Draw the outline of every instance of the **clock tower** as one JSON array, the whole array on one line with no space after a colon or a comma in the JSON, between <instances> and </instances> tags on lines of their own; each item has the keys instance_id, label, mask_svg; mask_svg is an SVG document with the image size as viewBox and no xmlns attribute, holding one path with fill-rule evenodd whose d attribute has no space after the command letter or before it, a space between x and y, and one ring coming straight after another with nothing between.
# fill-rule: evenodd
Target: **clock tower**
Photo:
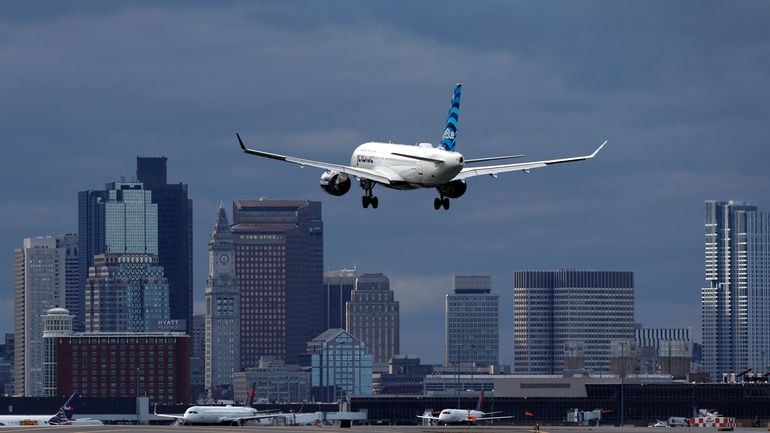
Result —
<instances>
[{"instance_id":1,"label":"clock tower","mask_svg":"<svg viewBox=\"0 0 770 433\"><path fill-rule=\"evenodd\" d=\"M233 373L240 370L240 297L235 270L235 246L225 210L221 204L208 246L209 252L209 269L205 293L205 389L221 396L232 396Z\"/></svg>"}]
</instances>

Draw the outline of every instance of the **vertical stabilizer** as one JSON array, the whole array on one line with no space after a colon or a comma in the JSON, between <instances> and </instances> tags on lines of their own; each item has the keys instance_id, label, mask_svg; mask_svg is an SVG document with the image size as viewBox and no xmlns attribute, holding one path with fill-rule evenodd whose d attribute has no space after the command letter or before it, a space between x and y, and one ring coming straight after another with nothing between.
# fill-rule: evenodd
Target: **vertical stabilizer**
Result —
<instances>
[{"instance_id":1,"label":"vertical stabilizer","mask_svg":"<svg viewBox=\"0 0 770 433\"><path fill-rule=\"evenodd\" d=\"M78 399L78 394L74 392L70 397L65 403L59 410L56 415L49 419L48 423L51 425L61 425L70 424L75 409L75 405Z\"/></svg>"},{"instance_id":2,"label":"vertical stabilizer","mask_svg":"<svg viewBox=\"0 0 770 433\"><path fill-rule=\"evenodd\" d=\"M459 110L462 84L458 83L454 90L447 121L445 129L443 133L441 143L439 147L449 151L455 151L455 142L459 119Z\"/></svg>"},{"instance_id":3,"label":"vertical stabilizer","mask_svg":"<svg viewBox=\"0 0 770 433\"><path fill-rule=\"evenodd\" d=\"M252 407L252 406L254 402L255 394L256 382L253 382L248 392L247 399L245 406L248 407Z\"/></svg>"},{"instance_id":4,"label":"vertical stabilizer","mask_svg":"<svg viewBox=\"0 0 770 433\"><path fill-rule=\"evenodd\" d=\"M480 412L483 411L483 407L484 395L483 390L479 397L475 410Z\"/></svg>"}]
</instances>

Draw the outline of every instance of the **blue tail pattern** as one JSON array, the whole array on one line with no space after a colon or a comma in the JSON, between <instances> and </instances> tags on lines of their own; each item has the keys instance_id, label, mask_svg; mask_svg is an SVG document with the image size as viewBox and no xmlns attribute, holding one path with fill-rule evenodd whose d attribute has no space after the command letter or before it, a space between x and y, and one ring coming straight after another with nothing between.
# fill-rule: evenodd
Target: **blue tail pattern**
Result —
<instances>
[{"instance_id":1,"label":"blue tail pattern","mask_svg":"<svg viewBox=\"0 0 770 433\"><path fill-rule=\"evenodd\" d=\"M445 129L443 133L441 143L439 147L446 150L451 151L455 151L455 141L457 133L457 129L459 120L459 108L461 96L461 91L462 85L458 82L454 90L447 121Z\"/></svg>"}]
</instances>

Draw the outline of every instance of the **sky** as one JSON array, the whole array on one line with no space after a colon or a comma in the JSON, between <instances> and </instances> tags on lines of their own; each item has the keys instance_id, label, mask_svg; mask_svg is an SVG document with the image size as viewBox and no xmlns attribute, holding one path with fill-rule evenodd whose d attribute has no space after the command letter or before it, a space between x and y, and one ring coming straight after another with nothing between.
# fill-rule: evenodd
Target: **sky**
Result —
<instances>
[{"instance_id":1,"label":"sky","mask_svg":"<svg viewBox=\"0 0 770 433\"><path fill-rule=\"evenodd\" d=\"M77 192L135 175L136 156L167 156L169 181L187 183L194 203L194 291L200 313L207 270L207 241L221 201L230 213L233 199L309 199L323 202L325 270L356 267L361 272L384 272L401 307L401 351L435 363L442 362L444 295L451 291L452 274L490 274L500 299L501 363L512 362L512 273L519 269L561 269L634 270L637 321L649 327L690 327L700 336L700 289L704 283L704 199L749 201L770 212L770 25L770 3L765 1L533 2L395 1L194 2L0 1L0 184L0 307L13 312L13 251L27 237L77 232ZM322 171L244 155L234 135L238 131L251 148L344 164L357 144L372 140L408 144L440 141L454 83L464 83L456 148L468 159L521 153L531 160L590 154L605 139L609 144L591 161L468 180L468 191L446 211L433 210L434 190L403 192L378 188L379 209L362 209L358 187L343 197L327 196L317 185ZM0 332L13 332L12 314L0 317Z\"/></svg>"}]
</instances>

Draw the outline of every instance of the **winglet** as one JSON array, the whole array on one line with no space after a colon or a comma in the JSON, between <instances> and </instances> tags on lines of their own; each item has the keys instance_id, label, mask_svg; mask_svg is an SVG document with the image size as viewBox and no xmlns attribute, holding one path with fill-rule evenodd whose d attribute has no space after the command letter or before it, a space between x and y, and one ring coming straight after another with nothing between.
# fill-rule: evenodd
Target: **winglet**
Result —
<instances>
[{"instance_id":1,"label":"winglet","mask_svg":"<svg viewBox=\"0 0 770 433\"><path fill-rule=\"evenodd\" d=\"M590 158L591 158L595 157L602 148L606 145L607 141L606 139L590 156Z\"/></svg>"},{"instance_id":2,"label":"winglet","mask_svg":"<svg viewBox=\"0 0 770 433\"><path fill-rule=\"evenodd\" d=\"M244 144L239 134L240 133L236 133L236 135L240 144L240 146L245 153L247 150L247 149Z\"/></svg>"}]
</instances>

